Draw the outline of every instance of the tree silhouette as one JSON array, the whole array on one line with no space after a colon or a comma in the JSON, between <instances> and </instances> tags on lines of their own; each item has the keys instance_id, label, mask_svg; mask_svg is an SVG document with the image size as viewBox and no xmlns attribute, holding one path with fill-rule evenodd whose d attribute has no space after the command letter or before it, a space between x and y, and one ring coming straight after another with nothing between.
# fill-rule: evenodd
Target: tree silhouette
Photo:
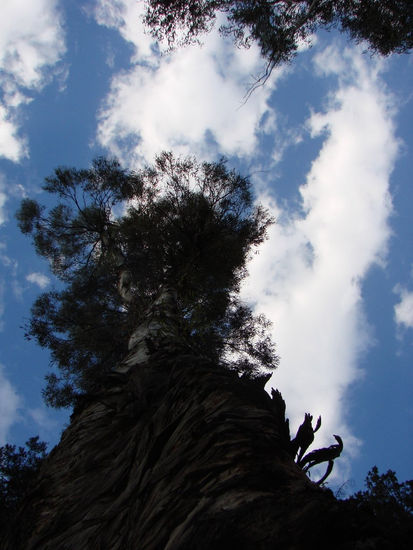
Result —
<instances>
[{"instance_id":1,"label":"tree silhouette","mask_svg":"<svg viewBox=\"0 0 413 550\"><path fill-rule=\"evenodd\" d=\"M29 492L36 475L42 462L46 456L46 443L39 441L39 437L37 436L29 439L26 443L26 447L19 447L17 450L15 445L6 444L5 446L0 447L0 532L4 530L14 517L19 506L24 498Z\"/></svg>"},{"instance_id":2,"label":"tree silhouette","mask_svg":"<svg viewBox=\"0 0 413 550\"><path fill-rule=\"evenodd\" d=\"M224 20L219 29L224 36L230 36L238 47L248 47L253 43L257 44L263 57L267 62L266 71L257 82L258 85L266 80L274 67L293 58L302 43L310 41L313 33L319 29L330 29L334 27L349 35L353 41L366 43L370 50L386 56L392 53L406 53L413 47L413 8L411 0L317 0L146 0L147 8L144 21L154 37L159 40L166 40L171 48L175 45L186 45L198 41L203 34L209 32L217 19Z\"/></svg>"},{"instance_id":3,"label":"tree silhouette","mask_svg":"<svg viewBox=\"0 0 413 550\"><path fill-rule=\"evenodd\" d=\"M46 399L54 405L75 404L71 420L59 443L43 461L27 495L23 499L1 540L1 550L107 549L114 550L174 550L302 548L351 548L376 544L376 548L391 547L395 539L391 531L382 533L377 542L375 517L351 503L337 501L331 492L312 482L296 461L285 412L286 405L279 391L273 391L271 397L263 390L268 378L267 368L276 366L277 358L265 331L265 321L257 319L237 295L249 254L264 238L271 219L262 208L254 206L248 180L227 169L224 162L198 164L192 159L175 159L169 152L160 156L153 165L135 173L123 171L116 162L98 159L89 170L58 169L44 188L59 200L48 212L33 200L25 200L17 216L22 232L31 234L38 253L45 257L64 288L42 295L35 303L28 333L49 350L62 376L46 388ZM298 449L304 450L310 438L299 436ZM398 540L398 548L407 548L404 530ZM333 445L327 458L330 462L340 454ZM327 459L310 451L313 462Z\"/></svg>"}]
</instances>

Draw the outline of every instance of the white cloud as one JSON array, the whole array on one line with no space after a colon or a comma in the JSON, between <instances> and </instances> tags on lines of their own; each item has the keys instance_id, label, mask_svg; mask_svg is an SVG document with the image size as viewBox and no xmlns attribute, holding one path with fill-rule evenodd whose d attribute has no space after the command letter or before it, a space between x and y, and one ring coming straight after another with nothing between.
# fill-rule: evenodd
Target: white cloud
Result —
<instances>
[{"instance_id":1,"label":"white cloud","mask_svg":"<svg viewBox=\"0 0 413 550\"><path fill-rule=\"evenodd\" d=\"M400 300L394 307L394 316L396 323L399 327L409 328L413 328L413 292L410 292L400 286L396 286L395 291L400 296Z\"/></svg>"},{"instance_id":2,"label":"white cloud","mask_svg":"<svg viewBox=\"0 0 413 550\"><path fill-rule=\"evenodd\" d=\"M392 208L388 188L390 175L397 155L398 145L394 135L391 98L381 84L377 63L362 57L357 51L347 50L342 54L330 48L327 56L319 56L315 61L318 69L337 76L339 84L323 113L313 113L307 125L312 136L325 135L323 144L300 191L301 203L299 212L288 217L273 200L262 195L261 200L269 205L278 222L271 230L271 236L250 265L250 276L245 284L244 296L254 301L258 310L274 321L274 335L281 358L281 366L269 383L283 392L294 432L307 411L323 417L323 426L316 441L317 446L333 444L332 433L343 435L348 456L357 452L358 443L346 421L348 406L345 401L346 391L351 383L362 374L357 366L360 356L373 341L363 311L361 283L371 265L384 263L390 232L388 220Z\"/></svg>"},{"instance_id":3,"label":"white cloud","mask_svg":"<svg viewBox=\"0 0 413 550\"><path fill-rule=\"evenodd\" d=\"M154 56L155 44L153 40L147 32L145 32L141 22L142 16L145 10L143 2L138 2L135 0L97 0L94 12L95 18L98 24L117 29L125 40L134 46L134 55L131 62L139 62L144 61L151 64L156 64L156 57Z\"/></svg>"},{"instance_id":4,"label":"white cloud","mask_svg":"<svg viewBox=\"0 0 413 550\"><path fill-rule=\"evenodd\" d=\"M62 26L56 0L37 0L31 3L24 0L3 0L1 7L0 32L0 70L1 74L0 87L1 94L0 107L0 155L16 162L28 154L27 146L25 138L19 135L20 123L20 108L31 100L28 94L34 91L39 91L46 83L49 76L49 71L57 62L65 50Z\"/></svg>"},{"instance_id":5,"label":"white cloud","mask_svg":"<svg viewBox=\"0 0 413 550\"><path fill-rule=\"evenodd\" d=\"M21 158L27 155L27 147L26 138L17 136L19 129L18 124L14 118L11 110L0 104L0 155L12 161L17 162Z\"/></svg>"},{"instance_id":6,"label":"white cloud","mask_svg":"<svg viewBox=\"0 0 413 550\"><path fill-rule=\"evenodd\" d=\"M21 300L23 291L22 287L21 287L17 276L18 264L17 260L14 259L7 255L6 251L7 249L6 245L0 242L0 260L1 264L5 267L8 272L7 276L3 282L3 286L5 281L11 286L13 293L18 300ZM4 307L3 302L1 302L3 309Z\"/></svg>"},{"instance_id":7,"label":"white cloud","mask_svg":"<svg viewBox=\"0 0 413 550\"><path fill-rule=\"evenodd\" d=\"M7 379L4 373L4 367L0 364L0 445L4 445L6 443L8 432L12 424L18 420L18 410L20 403L20 398L11 384Z\"/></svg>"},{"instance_id":8,"label":"white cloud","mask_svg":"<svg viewBox=\"0 0 413 550\"><path fill-rule=\"evenodd\" d=\"M2 225L7 220L7 216L4 207L7 200L7 196L5 192L4 178L2 174L0 174L0 225ZM1 119L0 121L0 135L1 133ZM0 137L0 142L1 140L1 135Z\"/></svg>"},{"instance_id":9,"label":"white cloud","mask_svg":"<svg viewBox=\"0 0 413 550\"><path fill-rule=\"evenodd\" d=\"M47 409L43 406L35 408L31 409L28 409L28 414L34 421L39 427L42 431L49 432L53 432L57 428L58 424L56 420L51 417Z\"/></svg>"},{"instance_id":10,"label":"white cloud","mask_svg":"<svg viewBox=\"0 0 413 550\"><path fill-rule=\"evenodd\" d=\"M134 44L135 52L131 69L113 77L110 91L100 111L97 138L100 143L129 164L144 159L151 162L154 155L165 149L183 153L189 153L204 157L214 157L217 153L229 155L250 155L254 152L258 142L257 134L264 131L264 116L273 114L267 102L277 80L285 69L276 69L267 85L254 94L243 104L244 95L252 81L252 74L259 74L264 66L256 47L241 51L221 38L216 31L206 37L203 47L182 48L166 56L155 56L150 38L144 33L131 1L118 1L114 5L102 0L99 3L98 22L116 26L124 38Z\"/></svg>"},{"instance_id":11,"label":"white cloud","mask_svg":"<svg viewBox=\"0 0 413 550\"><path fill-rule=\"evenodd\" d=\"M26 280L33 284L35 284L41 288L42 289L43 289L50 284L50 278L45 275L37 272L33 272L26 276Z\"/></svg>"}]
</instances>

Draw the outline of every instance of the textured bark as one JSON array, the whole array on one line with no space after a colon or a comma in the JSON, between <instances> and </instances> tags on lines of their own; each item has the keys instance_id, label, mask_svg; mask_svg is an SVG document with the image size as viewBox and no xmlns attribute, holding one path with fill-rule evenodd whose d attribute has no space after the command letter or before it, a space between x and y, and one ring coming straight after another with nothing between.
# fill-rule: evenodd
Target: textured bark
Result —
<instances>
[{"instance_id":1,"label":"textured bark","mask_svg":"<svg viewBox=\"0 0 413 550\"><path fill-rule=\"evenodd\" d=\"M354 548L391 548L378 538L375 526L366 527L354 511L336 500L330 491L315 486L295 464L288 452L289 440L279 401L273 400L260 388L195 356L179 355L174 358L159 358L126 374L114 374L107 384L76 409L69 425L43 465L35 489L24 504L8 537L1 545L4 550L108 549L137 550L249 549Z\"/></svg>"}]
</instances>

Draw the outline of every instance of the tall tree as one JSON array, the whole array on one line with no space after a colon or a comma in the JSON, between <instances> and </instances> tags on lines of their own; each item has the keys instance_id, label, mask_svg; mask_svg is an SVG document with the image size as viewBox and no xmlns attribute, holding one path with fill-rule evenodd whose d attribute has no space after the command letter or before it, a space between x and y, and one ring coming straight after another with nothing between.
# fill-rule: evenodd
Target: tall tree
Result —
<instances>
[{"instance_id":1,"label":"tall tree","mask_svg":"<svg viewBox=\"0 0 413 550\"><path fill-rule=\"evenodd\" d=\"M346 33L357 42L365 42L372 51L385 55L408 52L413 46L413 3L409 0L227 0L145 0L147 7L144 20L154 37L159 40L166 40L170 46L188 44L198 41L201 35L210 31L216 20L224 21L220 27L220 33L231 37L237 46L248 47L254 42L260 49L263 58L267 60L267 69L262 79L268 77L274 67L283 62L290 61L302 43L310 40L313 33L319 29L337 28Z\"/></svg>"},{"instance_id":2,"label":"tall tree","mask_svg":"<svg viewBox=\"0 0 413 550\"><path fill-rule=\"evenodd\" d=\"M262 388L269 376L257 373L258 367L276 365L274 350L249 310L235 294L245 273L245 263L251 248L260 243L271 220L266 212L253 206L248 180L227 170L224 163L199 165L192 160L178 160L164 153L153 166L135 174L122 171L117 163L99 160L87 171L60 169L46 184L46 190L56 193L60 202L47 214L36 202L25 200L17 216L23 231L33 235L38 252L46 257L66 288L43 297L35 306L29 332L50 350L65 379L47 390L47 399L76 403L71 420L60 441L43 462L33 486L0 541L2 550L105 550L171 550L303 548L392 548L392 532L377 536L374 518L365 528L366 512L351 504L337 502L332 493L309 480L299 463L311 468L304 454L320 422L313 429L310 414L292 442L290 437L284 402L278 390L269 395ZM310 452L310 462L332 461L337 455L337 445Z\"/></svg>"}]
</instances>

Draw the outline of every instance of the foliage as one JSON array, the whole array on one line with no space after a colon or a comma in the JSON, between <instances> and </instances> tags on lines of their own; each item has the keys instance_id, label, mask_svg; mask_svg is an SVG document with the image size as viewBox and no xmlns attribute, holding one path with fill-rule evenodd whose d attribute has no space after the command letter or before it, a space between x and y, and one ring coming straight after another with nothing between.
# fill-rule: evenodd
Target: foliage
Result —
<instances>
[{"instance_id":1,"label":"foliage","mask_svg":"<svg viewBox=\"0 0 413 550\"><path fill-rule=\"evenodd\" d=\"M366 532L374 533L376 540L389 540L387 548L410 548L413 535L413 480L409 480L399 484L395 471L389 470L385 474L380 474L378 469L375 465L368 473L365 482L366 490L357 492L345 501L345 505L349 507L356 507L365 527Z\"/></svg>"},{"instance_id":2,"label":"foliage","mask_svg":"<svg viewBox=\"0 0 413 550\"><path fill-rule=\"evenodd\" d=\"M26 335L50 350L53 363L59 367L61 375L51 374L44 394L47 402L54 406L69 406L78 395L86 392L126 355L128 338L162 288L169 287L176 292L182 331L202 353L225 363L228 367L255 372L261 366L273 368L278 364L274 348L266 333L268 323L263 317L254 317L251 311L237 296L241 281L246 274L246 262L253 248L261 243L272 220L263 208L254 206L249 180L227 169L224 161L200 164L191 158L177 159L170 153L162 153L151 166L134 173L121 169L117 161L100 158L95 161L90 169L82 170L59 168L46 182L44 189L57 197L58 203L48 212L31 198L24 200L17 215L21 230L32 235L37 252L49 260L53 273L66 285L63 290L44 293L35 302ZM131 279L131 299L125 304L118 291L119 276L127 271ZM238 357L237 362L231 357L235 352Z\"/></svg>"},{"instance_id":3,"label":"foliage","mask_svg":"<svg viewBox=\"0 0 413 550\"><path fill-rule=\"evenodd\" d=\"M0 448L0 530L4 529L13 517L20 503L28 491L41 463L46 456L46 443L39 441L39 437L37 436L29 439L26 443L26 448L20 447L16 451L16 446L8 444Z\"/></svg>"},{"instance_id":4,"label":"foliage","mask_svg":"<svg viewBox=\"0 0 413 550\"><path fill-rule=\"evenodd\" d=\"M188 44L198 41L200 35L211 30L216 20L225 17L225 21L220 28L220 33L231 37L237 46L248 47L255 41L268 64L265 78L269 75L273 67L283 62L291 60L302 43L310 41L312 33L318 29L335 27L348 34L357 42L366 42L372 51L385 55L407 52L413 47L413 3L409 0L318 0L146 0L147 8L144 20L154 37L160 40L167 40L170 46L177 44Z\"/></svg>"},{"instance_id":5,"label":"foliage","mask_svg":"<svg viewBox=\"0 0 413 550\"><path fill-rule=\"evenodd\" d=\"M379 474L378 466L374 466L368 473L365 481L366 491L359 491L349 499L354 502L359 506L367 506L372 509L376 516L388 519L402 517L409 514L413 514L413 479L399 484L396 473L390 470L383 474Z\"/></svg>"},{"instance_id":6,"label":"foliage","mask_svg":"<svg viewBox=\"0 0 413 550\"><path fill-rule=\"evenodd\" d=\"M395 471L389 470L385 474L380 474L378 469L375 465L368 473L365 482L366 490L358 492L343 501L343 513L349 512L355 509L360 521L363 526L363 531L369 538L369 547L406 549L410 548L413 535L413 480L409 480L399 484Z\"/></svg>"}]
</instances>

